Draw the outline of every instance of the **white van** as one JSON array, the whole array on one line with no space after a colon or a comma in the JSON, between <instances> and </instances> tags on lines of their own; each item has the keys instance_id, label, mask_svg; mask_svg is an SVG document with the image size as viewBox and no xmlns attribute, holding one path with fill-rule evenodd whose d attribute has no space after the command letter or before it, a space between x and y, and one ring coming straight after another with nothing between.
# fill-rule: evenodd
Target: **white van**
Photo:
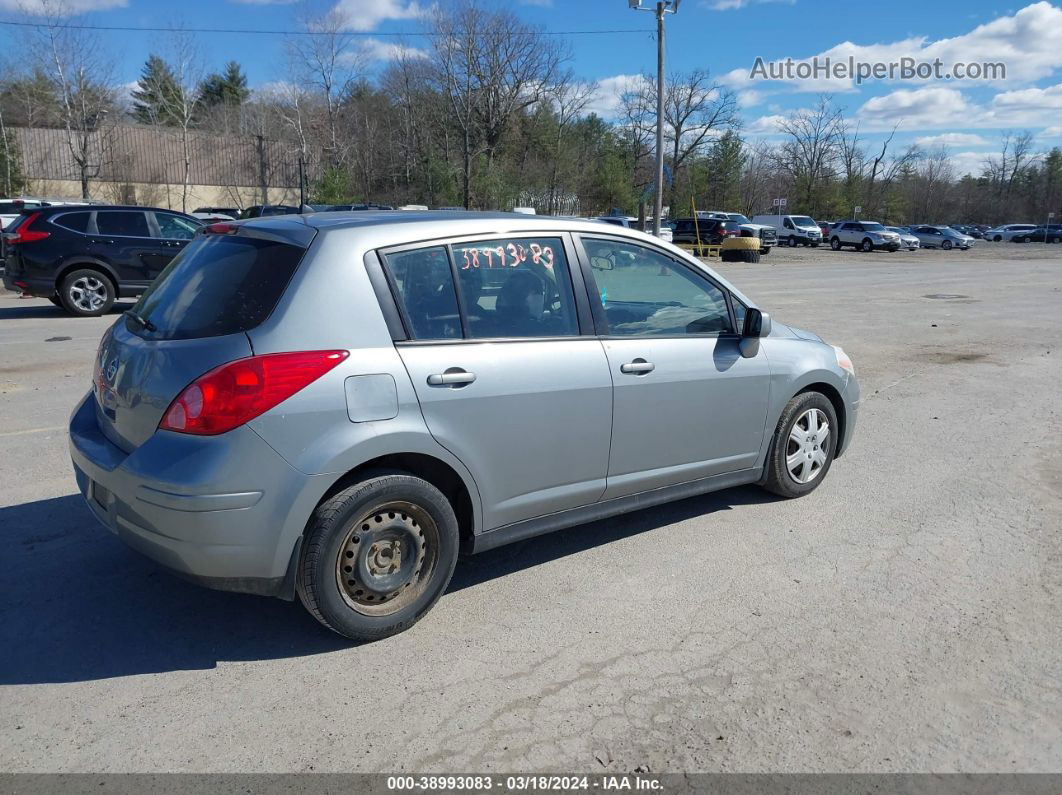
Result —
<instances>
[{"instance_id":1,"label":"white van","mask_svg":"<svg viewBox=\"0 0 1062 795\"><path fill-rule=\"evenodd\" d=\"M753 223L773 226L777 230L778 245L787 244L792 247L802 244L806 246L818 246L822 241L822 233L817 223L808 216L798 215L756 215L753 219Z\"/></svg>"}]
</instances>

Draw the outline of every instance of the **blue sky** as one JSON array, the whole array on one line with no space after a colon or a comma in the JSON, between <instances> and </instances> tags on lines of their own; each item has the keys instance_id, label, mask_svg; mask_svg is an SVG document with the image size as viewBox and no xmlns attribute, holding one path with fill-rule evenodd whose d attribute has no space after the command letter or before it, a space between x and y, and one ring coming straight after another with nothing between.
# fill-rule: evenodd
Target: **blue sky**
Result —
<instances>
[{"instance_id":1,"label":"blue sky","mask_svg":"<svg viewBox=\"0 0 1062 795\"><path fill-rule=\"evenodd\" d=\"M1040 149L1062 144L1062 6L1045 1L1005 7L981 0L895 0L889 4L798 0L683 0L678 15L668 17L667 69L706 68L740 94L747 136L772 136L778 119L794 109L812 105L820 91L830 91L872 141L898 124L897 143L948 144L957 167L976 171L985 154L995 148L1002 130L1033 130ZM616 97L629 76L656 69L652 14L629 10L626 0L481 0L486 4L510 8L523 18L549 30L642 29L647 32L570 36L579 77L598 84L594 107L605 116L615 107ZM61 1L78 11L76 21L102 25L291 29L300 4L274 0L19 0L0 0L0 19L25 19L24 8ZM906 56L926 60L939 56L945 63L999 61L1007 65L1007 79L993 81L870 81L858 86L849 81L750 81L747 75L758 55L768 61L789 58L797 60L826 55L888 62ZM319 9L339 4L362 34L374 70L385 64L391 48L382 34L417 31L419 15L431 6L430 0L315 0ZM196 34L206 67L218 68L229 58L242 62L254 87L286 79L282 37L262 35ZM149 52L159 50L163 34L105 32L100 35L114 63L116 81L133 82ZM419 40L411 34L402 43L416 49Z\"/></svg>"}]
</instances>

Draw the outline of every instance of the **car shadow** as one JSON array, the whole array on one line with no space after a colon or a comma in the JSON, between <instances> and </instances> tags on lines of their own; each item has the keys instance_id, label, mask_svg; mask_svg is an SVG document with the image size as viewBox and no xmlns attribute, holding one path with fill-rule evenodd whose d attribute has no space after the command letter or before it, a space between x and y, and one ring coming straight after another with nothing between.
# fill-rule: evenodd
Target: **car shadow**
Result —
<instances>
[{"instance_id":1,"label":"car shadow","mask_svg":"<svg viewBox=\"0 0 1062 795\"><path fill-rule=\"evenodd\" d=\"M16 300L0 307L0 320L11 319L52 318L74 318L63 309L52 304L43 299L31 301L20 301ZM117 315L133 306L135 302L127 300L115 303L105 316Z\"/></svg>"},{"instance_id":2,"label":"car shadow","mask_svg":"<svg viewBox=\"0 0 1062 795\"><path fill-rule=\"evenodd\" d=\"M128 548L96 522L78 494L56 498L0 508L0 557L4 562L0 593L0 685L77 682L171 671L213 669L221 662L277 659L331 652L359 645L323 629L297 602L203 589L173 576ZM460 560L448 590L449 594L599 546L697 516L775 499L757 488L743 487L701 496L530 539Z\"/></svg>"}]
</instances>

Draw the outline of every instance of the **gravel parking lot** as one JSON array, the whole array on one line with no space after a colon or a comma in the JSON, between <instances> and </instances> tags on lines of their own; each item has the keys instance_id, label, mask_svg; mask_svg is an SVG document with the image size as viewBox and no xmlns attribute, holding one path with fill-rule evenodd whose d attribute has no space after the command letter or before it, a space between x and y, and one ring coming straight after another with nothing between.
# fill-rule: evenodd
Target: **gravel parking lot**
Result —
<instances>
[{"instance_id":1,"label":"gravel parking lot","mask_svg":"<svg viewBox=\"0 0 1062 795\"><path fill-rule=\"evenodd\" d=\"M124 547L94 521L75 493L63 428L70 410L87 387L98 337L113 318L71 319L47 303L0 292L0 765L4 771L416 771L421 772L650 771L1062 771L1062 281L1062 246L983 244L968 252L837 253L822 249L778 249L758 264L720 268L780 321L814 330L852 355L865 397L854 444L814 495L781 502L749 486L523 542L460 563L450 591L426 619L402 636L354 647L320 627L297 603L206 591L172 578Z\"/></svg>"}]
</instances>

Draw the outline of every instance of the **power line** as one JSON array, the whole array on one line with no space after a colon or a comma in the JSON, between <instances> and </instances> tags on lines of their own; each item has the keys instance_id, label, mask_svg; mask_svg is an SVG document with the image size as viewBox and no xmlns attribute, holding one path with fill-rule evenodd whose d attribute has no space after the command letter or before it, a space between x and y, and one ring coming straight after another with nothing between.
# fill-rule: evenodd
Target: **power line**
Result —
<instances>
[{"instance_id":1,"label":"power line","mask_svg":"<svg viewBox=\"0 0 1062 795\"><path fill-rule=\"evenodd\" d=\"M132 26L100 25L60 23L54 26L67 29L93 31L163 33L281 35L303 35L307 36L328 35L336 35L327 31L257 29L217 28L136 27ZM595 30L539 31L540 35L559 36L628 34L644 34L653 35L653 31L646 29L597 29ZM396 32L344 31L338 35L361 37L381 37L432 36L430 32L422 31ZM44 23L0 20L0 25L38 28L50 26Z\"/></svg>"}]
</instances>

